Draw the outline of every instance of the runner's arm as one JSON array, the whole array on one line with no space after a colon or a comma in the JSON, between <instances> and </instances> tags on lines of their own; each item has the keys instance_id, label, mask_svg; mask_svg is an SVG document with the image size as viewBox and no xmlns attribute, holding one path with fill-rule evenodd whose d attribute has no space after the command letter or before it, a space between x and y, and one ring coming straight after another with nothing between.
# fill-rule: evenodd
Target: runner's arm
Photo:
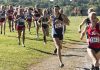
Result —
<instances>
[{"instance_id":1,"label":"runner's arm","mask_svg":"<svg viewBox=\"0 0 100 70\"><path fill-rule=\"evenodd\" d=\"M82 32L80 38L82 40L87 30L88 26L86 26Z\"/></svg>"},{"instance_id":2,"label":"runner's arm","mask_svg":"<svg viewBox=\"0 0 100 70\"><path fill-rule=\"evenodd\" d=\"M98 18L96 20L98 21L96 22L100 24L100 21Z\"/></svg>"},{"instance_id":3,"label":"runner's arm","mask_svg":"<svg viewBox=\"0 0 100 70\"><path fill-rule=\"evenodd\" d=\"M48 19L48 23L50 24L51 27L52 23L52 15L51 15L49 21Z\"/></svg>"},{"instance_id":4,"label":"runner's arm","mask_svg":"<svg viewBox=\"0 0 100 70\"><path fill-rule=\"evenodd\" d=\"M50 26L50 22L49 19L50 21L50 16L48 16L48 23Z\"/></svg>"},{"instance_id":5,"label":"runner's arm","mask_svg":"<svg viewBox=\"0 0 100 70\"><path fill-rule=\"evenodd\" d=\"M86 20L85 18L79 26L78 32L81 33L81 29L84 24Z\"/></svg>"},{"instance_id":6,"label":"runner's arm","mask_svg":"<svg viewBox=\"0 0 100 70\"><path fill-rule=\"evenodd\" d=\"M41 16L38 20L38 24L39 22L41 27L42 23L41 25L42 21L42 18Z\"/></svg>"}]
</instances>

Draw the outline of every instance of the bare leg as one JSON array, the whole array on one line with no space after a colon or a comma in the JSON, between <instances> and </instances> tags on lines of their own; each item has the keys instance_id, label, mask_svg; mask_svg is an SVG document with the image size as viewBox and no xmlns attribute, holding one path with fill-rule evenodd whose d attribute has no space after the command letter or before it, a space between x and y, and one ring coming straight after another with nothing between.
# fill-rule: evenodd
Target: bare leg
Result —
<instances>
[{"instance_id":1,"label":"bare leg","mask_svg":"<svg viewBox=\"0 0 100 70\"><path fill-rule=\"evenodd\" d=\"M97 61L96 66L100 67L99 66L100 55L100 50L96 55Z\"/></svg>"},{"instance_id":2,"label":"bare leg","mask_svg":"<svg viewBox=\"0 0 100 70\"><path fill-rule=\"evenodd\" d=\"M94 67L99 67L99 62L100 56L100 52L96 54L95 51L91 50L93 49L88 48L87 51L92 60Z\"/></svg>"},{"instance_id":3,"label":"bare leg","mask_svg":"<svg viewBox=\"0 0 100 70\"><path fill-rule=\"evenodd\" d=\"M3 24L1 22L1 33L2 35L2 30Z\"/></svg>"},{"instance_id":4,"label":"bare leg","mask_svg":"<svg viewBox=\"0 0 100 70\"><path fill-rule=\"evenodd\" d=\"M11 20L8 20L9 25L9 29L11 33Z\"/></svg>"},{"instance_id":5,"label":"bare leg","mask_svg":"<svg viewBox=\"0 0 100 70\"><path fill-rule=\"evenodd\" d=\"M33 23L33 24L35 28L35 20Z\"/></svg>"},{"instance_id":6,"label":"bare leg","mask_svg":"<svg viewBox=\"0 0 100 70\"><path fill-rule=\"evenodd\" d=\"M39 30L39 26L37 21L35 21L36 27L36 35L38 40L39 36L39 32L38 34Z\"/></svg>"},{"instance_id":7,"label":"bare leg","mask_svg":"<svg viewBox=\"0 0 100 70\"><path fill-rule=\"evenodd\" d=\"M46 30L46 36L49 36L49 27L47 27Z\"/></svg>"},{"instance_id":8,"label":"bare leg","mask_svg":"<svg viewBox=\"0 0 100 70\"><path fill-rule=\"evenodd\" d=\"M43 36L44 44L46 44L46 32L44 28L42 26Z\"/></svg>"},{"instance_id":9,"label":"bare leg","mask_svg":"<svg viewBox=\"0 0 100 70\"><path fill-rule=\"evenodd\" d=\"M29 31L30 33L31 26L31 22L28 22L29 27Z\"/></svg>"},{"instance_id":10,"label":"bare leg","mask_svg":"<svg viewBox=\"0 0 100 70\"><path fill-rule=\"evenodd\" d=\"M25 47L25 43L24 45L25 41L25 29L21 32L23 33L22 36L22 46Z\"/></svg>"},{"instance_id":11,"label":"bare leg","mask_svg":"<svg viewBox=\"0 0 100 70\"><path fill-rule=\"evenodd\" d=\"M60 63L60 66L63 67L64 66L62 62L61 51L61 47L62 47L59 39L57 38L53 38L53 40L57 49L57 52Z\"/></svg>"},{"instance_id":12,"label":"bare leg","mask_svg":"<svg viewBox=\"0 0 100 70\"><path fill-rule=\"evenodd\" d=\"M6 20L4 23L4 36L5 34L6 24Z\"/></svg>"},{"instance_id":13,"label":"bare leg","mask_svg":"<svg viewBox=\"0 0 100 70\"><path fill-rule=\"evenodd\" d=\"M21 35L21 30L18 30L18 40L19 46L21 43L20 39Z\"/></svg>"},{"instance_id":14,"label":"bare leg","mask_svg":"<svg viewBox=\"0 0 100 70\"><path fill-rule=\"evenodd\" d=\"M14 24L13 20L11 21L12 25L12 31L14 31Z\"/></svg>"}]
</instances>

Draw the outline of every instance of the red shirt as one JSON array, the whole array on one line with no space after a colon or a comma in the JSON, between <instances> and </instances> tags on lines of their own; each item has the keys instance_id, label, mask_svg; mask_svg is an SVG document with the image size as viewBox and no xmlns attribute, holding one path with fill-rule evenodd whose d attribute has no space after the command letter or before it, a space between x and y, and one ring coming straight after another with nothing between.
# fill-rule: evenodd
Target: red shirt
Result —
<instances>
[{"instance_id":1,"label":"red shirt","mask_svg":"<svg viewBox=\"0 0 100 70\"><path fill-rule=\"evenodd\" d=\"M8 16L9 18L9 16L13 16L14 11L12 10L8 10L7 12Z\"/></svg>"},{"instance_id":2,"label":"red shirt","mask_svg":"<svg viewBox=\"0 0 100 70\"><path fill-rule=\"evenodd\" d=\"M93 48L100 48L100 33L99 24L96 25L94 29L92 29L90 25L91 25L91 23L88 27L87 34L88 32L89 41L90 42L88 42L90 47Z\"/></svg>"}]
</instances>

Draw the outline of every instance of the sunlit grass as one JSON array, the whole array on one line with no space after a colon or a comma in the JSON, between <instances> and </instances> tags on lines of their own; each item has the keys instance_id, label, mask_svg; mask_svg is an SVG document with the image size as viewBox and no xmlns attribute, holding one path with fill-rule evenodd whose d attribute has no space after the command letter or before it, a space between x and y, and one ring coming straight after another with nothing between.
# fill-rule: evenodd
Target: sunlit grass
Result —
<instances>
[{"instance_id":1,"label":"sunlit grass","mask_svg":"<svg viewBox=\"0 0 100 70\"><path fill-rule=\"evenodd\" d=\"M27 70L28 66L32 64L35 64L39 62L38 59L42 59L48 57L50 54L51 53L53 52L54 46L51 36L51 34L47 39L48 41L46 45L43 44L43 40L42 35L43 37L42 32L41 28L40 30L40 39L37 41L35 37L36 37L35 32L35 28L33 27L30 29L32 30L30 35L28 31L26 27L26 38L25 43L26 47L23 47L18 45L17 36L17 31L13 32L10 33L8 28L8 24L7 22L6 35L0 35L0 70ZM70 25L71 26L67 26L67 30L65 35L64 40L66 43L74 43L78 44L82 43L79 38L80 34L78 32L78 27L81 22L83 18L81 17L69 17L71 22Z\"/></svg>"}]
</instances>

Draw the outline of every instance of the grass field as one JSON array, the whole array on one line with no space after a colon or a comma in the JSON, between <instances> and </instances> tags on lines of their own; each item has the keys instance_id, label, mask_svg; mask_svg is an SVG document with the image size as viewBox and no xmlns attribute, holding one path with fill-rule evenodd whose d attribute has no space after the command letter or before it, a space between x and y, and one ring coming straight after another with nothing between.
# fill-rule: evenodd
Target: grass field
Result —
<instances>
[{"instance_id":1,"label":"grass field","mask_svg":"<svg viewBox=\"0 0 100 70\"><path fill-rule=\"evenodd\" d=\"M29 65L35 64L39 62L39 60L46 58L49 56L48 54L53 52L54 47L53 42L51 36L46 39L48 39L48 43L45 45L44 46L42 36L42 32L40 29L40 39L37 41L35 38L35 28L32 28L31 34L30 35L27 29L26 30L26 38L25 43L26 47L19 46L18 43L17 37L17 33L16 31L14 32L9 33L11 32L9 32L8 25L7 26L6 31L6 35L0 35L0 70L28 70L26 69L30 66ZM81 43L79 37L80 35L78 33L78 26L84 17L69 17L70 21L71 21L70 26L67 27L67 29L64 39L65 43L76 44L82 44L82 41Z\"/></svg>"}]
</instances>

